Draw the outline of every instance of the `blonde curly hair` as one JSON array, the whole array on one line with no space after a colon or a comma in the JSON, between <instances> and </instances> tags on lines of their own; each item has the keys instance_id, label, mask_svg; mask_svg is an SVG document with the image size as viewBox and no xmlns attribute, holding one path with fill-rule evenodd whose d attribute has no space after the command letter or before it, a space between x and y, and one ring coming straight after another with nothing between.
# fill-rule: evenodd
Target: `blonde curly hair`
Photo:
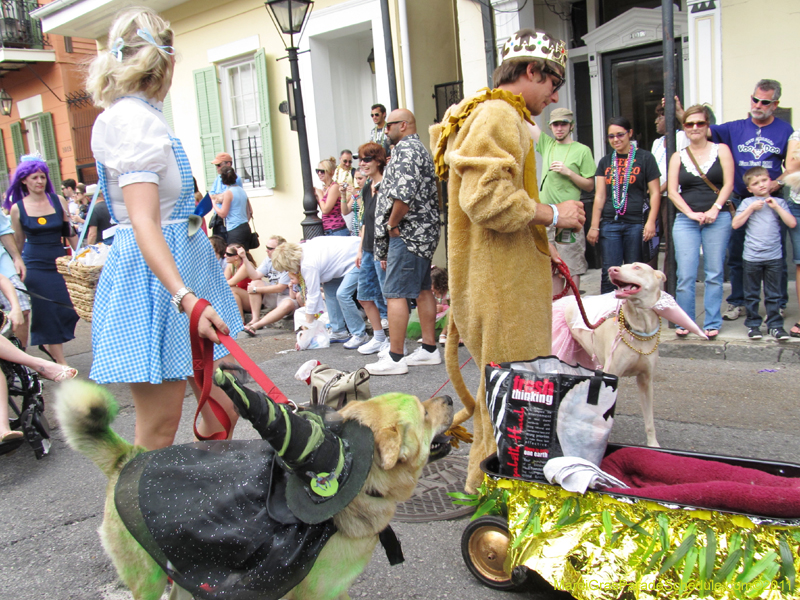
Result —
<instances>
[{"instance_id":1,"label":"blonde curly hair","mask_svg":"<svg viewBox=\"0 0 800 600\"><path fill-rule=\"evenodd\" d=\"M119 14L110 28L107 48L100 51L89 66L86 87L97 106L106 108L118 97L133 93L140 93L149 98L158 98L165 93L171 83L174 63L172 46L174 37L170 24L149 8L133 7ZM146 37L148 33L155 45L140 34L140 30Z\"/></svg>"},{"instance_id":2,"label":"blonde curly hair","mask_svg":"<svg viewBox=\"0 0 800 600\"><path fill-rule=\"evenodd\" d=\"M287 242L277 246L272 255L272 267L276 272L300 273L303 252L300 244Z\"/></svg>"}]
</instances>

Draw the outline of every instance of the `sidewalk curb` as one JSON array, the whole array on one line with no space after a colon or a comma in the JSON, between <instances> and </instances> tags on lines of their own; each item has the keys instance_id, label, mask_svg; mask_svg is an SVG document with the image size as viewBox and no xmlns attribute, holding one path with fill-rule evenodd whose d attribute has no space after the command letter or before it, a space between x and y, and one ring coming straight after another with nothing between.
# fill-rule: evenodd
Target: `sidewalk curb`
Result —
<instances>
[{"instance_id":1,"label":"sidewalk curb","mask_svg":"<svg viewBox=\"0 0 800 600\"><path fill-rule=\"evenodd\" d=\"M682 358L704 360L713 359L749 362L767 362L800 363L800 344L789 342L779 342L771 340L755 341L715 341L711 342L695 341L676 341L662 342L659 347L659 355L666 358Z\"/></svg>"}]
</instances>

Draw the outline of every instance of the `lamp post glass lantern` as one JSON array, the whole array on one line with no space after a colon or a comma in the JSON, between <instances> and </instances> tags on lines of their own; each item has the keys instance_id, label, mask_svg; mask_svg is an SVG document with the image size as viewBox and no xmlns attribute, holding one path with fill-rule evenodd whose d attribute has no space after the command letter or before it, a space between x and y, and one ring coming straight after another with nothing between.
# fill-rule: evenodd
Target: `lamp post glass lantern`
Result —
<instances>
[{"instance_id":1,"label":"lamp post glass lantern","mask_svg":"<svg viewBox=\"0 0 800 600\"><path fill-rule=\"evenodd\" d=\"M290 107L294 107L294 113L300 153L300 163L303 186L303 206L305 218L301 223L305 240L322 235L323 231L321 220L317 213L317 202L312 180L311 167L304 110L301 90L298 60L298 50L295 40L295 34L299 41L309 13L313 4L313 0L266 0L265 6L280 34L289 36L289 43L284 42L290 65L291 79L287 81Z\"/></svg>"},{"instance_id":2,"label":"lamp post glass lantern","mask_svg":"<svg viewBox=\"0 0 800 600\"><path fill-rule=\"evenodd\" d=\"M10 95L3 88L0 92L0 112L4 116L10 116L12 109L12 103L13 101Z\"/></svg>"}]
</instances>

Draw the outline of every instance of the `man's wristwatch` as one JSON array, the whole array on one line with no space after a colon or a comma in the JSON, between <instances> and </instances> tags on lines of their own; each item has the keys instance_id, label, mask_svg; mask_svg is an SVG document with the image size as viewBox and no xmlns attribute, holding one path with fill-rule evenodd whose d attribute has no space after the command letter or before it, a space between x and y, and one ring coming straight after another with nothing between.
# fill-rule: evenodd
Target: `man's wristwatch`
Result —
<instances>
[{"instance_id":1,"label":"man's wristwatch","mask_svg":"<svg viewBox=\"0 0 800 600\"><path fill-rule=\"evenodd\" d=\"M184 312L181 302L184 297L189 294L194 294L193 290L187 287L183 287L171 298L171 302L178 312L179 314Z\"/></svg>"},{"instance_id":2,"label":"man's wristwatch","mask_svg":"<svg viewBox=\"0 0 800 600\"><path fill-rule=\"evenodd\" d=\"M399 225L391 226L387 223L386 225L386 229L389 233L390 232L396 229L399 229Z\"/></svg>"}]
</instances>

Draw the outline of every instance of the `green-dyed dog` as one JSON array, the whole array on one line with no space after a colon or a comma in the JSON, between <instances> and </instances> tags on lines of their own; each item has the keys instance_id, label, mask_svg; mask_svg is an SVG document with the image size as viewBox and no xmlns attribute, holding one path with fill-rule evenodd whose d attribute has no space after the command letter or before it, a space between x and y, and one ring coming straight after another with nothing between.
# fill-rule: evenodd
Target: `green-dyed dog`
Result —
<instances>
[{"instance_id":1,"label":"green-dyed dog","mask_svg":"<svg viewBox=\"0 0 800 600\"><path fill-rule=\"evenodd\" d=\"M413 396L393 392L364 402L352 402L339 412L345 421L353 420L369 428L374 436L374 452L372 466L360 491L352 501L333 517L336 531L321 551L309 573L287 596L290 600L341 600L349 598L347 590L366 566L378 541L378 534L386 528L394 515L396 503L406 501L412 494L422 470L432 453L445 452L446 443L440 435L452 424L453 403L447 396L422 402ZM110 556L122 580L131 590L135 600L156 600L162 596L168 576L130 534L117 513L114 500L115 488L120 472L129 461L146 451L125 441L110 428L117 411L116 401L104 388L84 381L72 380L62 385L57 396L56 412L70 446L90 458L109 477L104 519L99 531L103 545ZM170 596L173 600L192 598L189 593L175 585ZM266 598L276 597L267 593Z\"/></svg>"}]
</instances>

